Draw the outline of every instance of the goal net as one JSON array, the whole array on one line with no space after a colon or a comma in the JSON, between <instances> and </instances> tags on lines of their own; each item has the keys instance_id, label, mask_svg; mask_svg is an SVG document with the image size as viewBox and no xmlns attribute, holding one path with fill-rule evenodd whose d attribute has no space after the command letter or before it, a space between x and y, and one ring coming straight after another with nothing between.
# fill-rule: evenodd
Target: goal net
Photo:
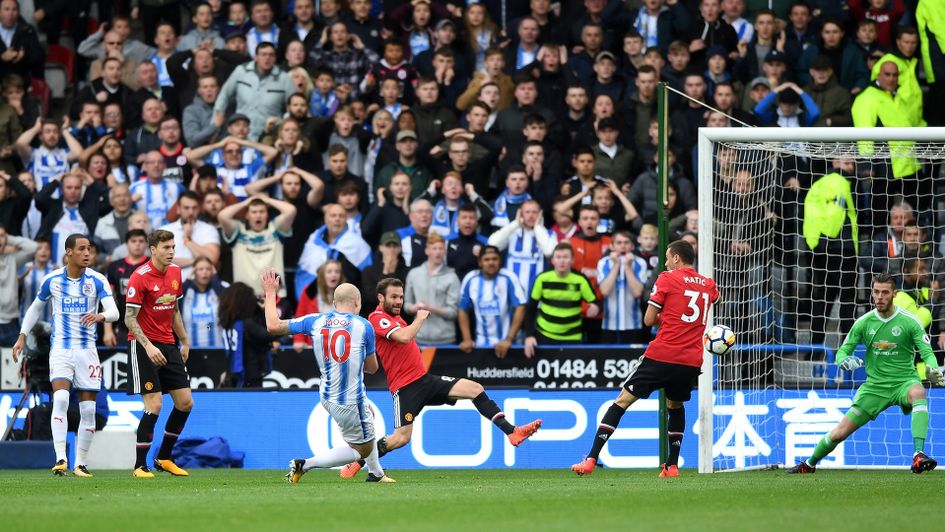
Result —
<instances>
[{"instance_id":1,"label":"goal net","mask_svg":"<svg viewBox=\"0 0 945 532\"><path fill-rule=\"evenodd\" d=\"M834 363L835 353L855 319L871 309L869 281L877 273L889 273L901 288L895 304L919 316L929 332L936 352L945 295L937 290L945 280L945 260L941 259L938 224L945 222L939 211L937 176L945 167L945 129L850 128L704 128L700 130L698 182L699 196L699 271L716 279L723 298L714 308L712 322L732 327L739 343L734 351L724 357L706 357L699 388L700 472L789 466L810 456L818 440L838 422L850 406L857 386L866 379L865 370L842 372ZM911 419L894 406L857 431L819 465L825 468L907 468L912 456ZM945 390L929 389L930 429L925 451L932 456L945 455L945 412L941 411Z\"/></svg>"}]
</instances>

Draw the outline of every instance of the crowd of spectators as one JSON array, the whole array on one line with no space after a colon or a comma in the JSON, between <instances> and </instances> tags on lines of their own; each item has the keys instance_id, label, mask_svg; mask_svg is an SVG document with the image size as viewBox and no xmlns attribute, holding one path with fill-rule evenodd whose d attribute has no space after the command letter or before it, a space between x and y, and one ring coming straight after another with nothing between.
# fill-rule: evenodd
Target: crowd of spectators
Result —
<instances>
[{"instance_id":1,"label":"crowd of spectators","mask_svg":"<svg viewBox=\"0 0 945 532\"><path fill-rule=\"evenodd\" d=\"M330 310L334 286L346 281L361 287L366 314L375 306L374 286L383 277L398 277L406 283L404 312L431 311L418 340L424 343L487 347L504 357L510 343L646 342L651 334L641 317L657 263L657 84L662 80L681 93L670 96L669 236L698 246L696 143L699 126L945 126L945 53L945 3L938 0L823 0L760 2L748 0L431 0L258 0L61 2L0 0L0 264L5 296L0 307L0 339L7 341L44 274L60 266L64 236L78 232L93 235L99 260L121 301L130 272L148 258L143 235L157 228L172 230L187 286L184 314L194 348L220 344L220 299L227 299L226 322L232 321L248 288L259 294L259 271L272 266L286 279L281 310L286 314ZM844 161L810 161L797 157L775 177L776 193L763 199L756 171L741 164L738 153L717 153L717 195L732 206L739 222L721 230L715 244L732 259L726 266L749 275L766 262L752 258L764 222L806 238L814 261L824 272L857 270L867 240L870 270L901 268L915 285L943 268L936 248L921 244L935 235L932 202L934 172L921 161L892 160L886 175L871 165L867 191ZM27 89L44 74L43 45L72 40L75 48L75 83L54 117ZM808 227L803 210L820 178L833 172L848 177L854 192L852 218L839 221L844 231ZM121 319L101 337L107 346L125 343ZM800 254L794 243L782 238L773 248L786 257ZM580 305L578 321L549 310ZM746 314L749 295L726 298ZM825 304L845 295L838 289L819 295ZM825 284L849 289L849 279L831 277ZM924 271L913 258L929 259Z\"/></svg>"}]
</instances>

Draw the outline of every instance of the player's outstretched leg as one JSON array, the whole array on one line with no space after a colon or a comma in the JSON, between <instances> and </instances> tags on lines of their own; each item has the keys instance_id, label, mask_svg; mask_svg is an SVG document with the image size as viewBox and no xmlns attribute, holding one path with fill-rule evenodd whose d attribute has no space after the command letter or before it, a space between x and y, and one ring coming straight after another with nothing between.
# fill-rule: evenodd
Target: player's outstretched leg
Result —
<instances>
[{"instance_id":1,"label":"player's outstretched leg","mask_svg":"<svg viewBox=\"0 0 945 532\"><path fill-rule=\"evenodd\" d=\"M51 469L54 475L59 476L65 476L68 470L66 450L66 441L68 429L67 413L69 401L69 389L59 389L53 392L53 403L51 415L51 430L56 456L56 463Z\"/></svg>"},{"instance_id":2,"label":"player's outstretched leg","mask_svg":"<svg viewBox=\"0 0 945 532\"><path fill-rule=\"evenodd\" d=\"M928 431L929 415L927 401L924 388L919 386L910 391L910 396L916 396L912 399L911 428L914 445L914 455L911 470L913 473L920 474L925 471L934 470L937 466L937 461L924 453L925 442Z\"/></svg>"},{"instance_id":3,"label":"player's outstretched leg","mask_svg":"<svg viewBox=\"0 0 945 532\"><path fill-rule=\"evenodd\" d=\"M84 400L79 402L80 420L76 437L76 462L73 472L76 477L90 478L93 476L89 471L87 467L87 455L94 437L95 431L95 410L96 402L93 400Z\"/></svg>"},{"instance_id":4,"label":"player's outstretched leg","mask_svg":"<svg viewBox=\"0 0 945 532\"><path fill-rule=\"evenodd\" d=\"M617 399L608 409L601 420L590 451L586 457L579 463L572 465L571 470L581 476L592 474L597 464L599 455L604 445L612 434L616 429L627 408L637 399L623 388Z\"/></svg>"},{"instance_id":5,"label":"player's outstretched leg","mask_svg":"<svg viewBox=\"0 0 945 532\"><path fill-rule=\"evenodd\" d=\"M541 426L541 420L536 420L524 425L514 426L508 422L504 413L485 391L482 385L477 382L467 379L458 379L449 392L450 399L471 399L474 405L481 415L490 421L506 434L511 444L517 447L536 432Z\"/></svg>"},{"instance_id":6,"label":"player's outstretched leg","mask_svg":"<svg viewBox=\"0 0 945 532\"><path fill-rule=\"evenodd\" d=\"M360 453L351 447L345 446L338 446L318 456L313 456L307 459L293 459L290 463L290 472L284 477L291 483L298 483L299 480L308 470L316 468L330 468L344 465L361 458Z\"/></svg>"},{"instance_id":7,"label":"player's outstretched leg","mask_svg":"<svg viewBox=\"0 0 945 532\"><path fill-rule=\"evenodd\" d=\"M825 457L860 426L867 421L868 417L861 408L854 404L837 426L820 440L816 446L810 458L786 470L787 474L810 474L816 472L816 464Z\"/></svg>"}]
</instances>

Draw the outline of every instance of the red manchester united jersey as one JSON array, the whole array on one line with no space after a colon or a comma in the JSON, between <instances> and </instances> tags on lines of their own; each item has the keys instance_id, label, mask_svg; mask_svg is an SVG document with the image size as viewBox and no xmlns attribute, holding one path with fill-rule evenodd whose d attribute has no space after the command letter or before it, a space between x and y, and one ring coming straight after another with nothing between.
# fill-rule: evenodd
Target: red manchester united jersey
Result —
<instances>
[{"instance_id":1,"label":"red manchester united jersey","mask_svg":"<svg viewBox=\"0 0 945 532\"><path fill-rule=\"evenodd\" d=\"M700 274L690 267L661 273L655 283L648 303L661 310L660 325L656 338L649 345L645 353L648 358L662 362L701 367L703 359L703 346L702 337L705 331L707 316L710 306L720 297L714 280Z\"/></svg>"},{"instance_id":2,"label":"red manchester united jersey","mask_svg":"<svg viewBox=\"0 0 945 532\"><path fill-rule=\"evenodd\" d=\"M404 344L389 338L395 331L408 325L400 316L392 316L386 312L380 306L368 316L375 332L376 350L386 374L389 388L392 393L424 376L426 371L423 365L420 349L414 339Z\"/></svg>"},{"instance_id":3,"label":"red manchester united jersey","mask_svg":"<svg viewBox=\"0 0 945 532\"><path fill-rule=\"evenodd\" d=\"M141 307L137 317L139 325L147 338L153 342L171 344L175 342L172 329L173 313L179 298L183 296L180 267L171 263L162 273L151 260L134 271L129 280L126 301L126 307ZM134 336L129 332L128 341L134 340Z\"/></svg>"}]
</instances>

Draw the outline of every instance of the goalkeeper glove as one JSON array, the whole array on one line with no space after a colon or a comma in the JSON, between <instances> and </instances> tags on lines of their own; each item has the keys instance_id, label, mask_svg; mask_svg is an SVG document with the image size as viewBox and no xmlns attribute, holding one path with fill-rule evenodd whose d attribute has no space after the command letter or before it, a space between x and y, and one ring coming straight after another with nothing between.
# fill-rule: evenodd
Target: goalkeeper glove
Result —
<instances>
[{"instance_id":1,"label":"goalkeeper glove","mask_svg":"<svg viewBox=\"0 0 945 532\"><path fill-rule=\"evenodd\" d=\"M927 367L926 370L926 374L928 379L932 385L942 387L940 386L945 386L945 376L941 370L937 368Z\"/></svg>"},{"instance_id":2,"label":"goalkeeper glove","mask_svg":"<svg viewBox=\"0 0 945 532\"><path fill-rule=\"evenodd\" d=\"M863 366L863 360L858 357L854 356L848 356L842 360L839 364L840 369L847 371L852 371L857 369Z\"/></svg>"}]
</instances>

